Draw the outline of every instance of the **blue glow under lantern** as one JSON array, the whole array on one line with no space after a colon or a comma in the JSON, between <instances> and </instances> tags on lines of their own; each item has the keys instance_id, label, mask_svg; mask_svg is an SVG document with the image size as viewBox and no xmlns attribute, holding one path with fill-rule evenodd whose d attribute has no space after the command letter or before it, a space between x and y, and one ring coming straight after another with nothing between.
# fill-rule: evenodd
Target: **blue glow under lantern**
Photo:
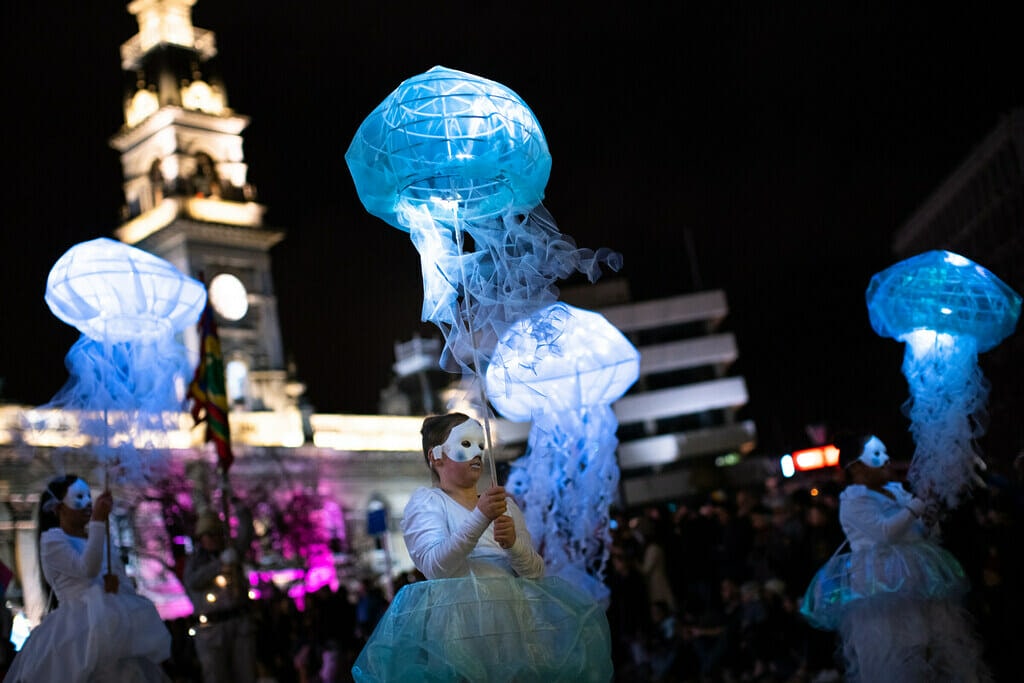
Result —
<instances>
[{"instance_id":1,"label":"blue glow under lantern","mask_svg":"<svg viewBox=\"0 0 1024 683\"><path fill-rule=\"evenodd\" d=\"M992 349L1014 331L1021 311L1021 297L991 272L957 253L936 250L923 253L898 263L873 276L865 293L871 325L879 335L906 342L903 369L911 395L904 408L910 420L916 448L907 477L918 495L932 495L954 508L964 493L980 482L975 469L985 467L973 444L985 432L988 385L977 362L977 354Z\"/></svg>"},{"instance_id":2,"label":"blue glow under lantern","mask_svg":"<svg viewBox=\"0 0 1024 683\"><path fill-rule=\"evenodd\" d=\"M554 281L582 271L592 282L600 276L600 263L618 270L622 257L608 249L579 249L571 238L561 234L542 202L552 163L543 132L532 111L515 92L498 82L460 71L438 66L402 82L360 125L346 153L346 160L361 201L370 213L408 233L421 258L424 297L422 319L436 323L446 337L440 366L447 371L477 374L486 366L491 349L508 326L558 299Z\"/></svg>"},{"instance_id":3,"label":"blue glow under lantern","mask_svg":"<svg viewBox=\"0 0 1024 683\"><path fill-rule=\"evenodd\" d=\"M550 174L551 160L544 134L532 111L516 93L498 82L438 65L426 72L402 82L361 124L345 156L360 198L368 212L407 232L409 213L424 208L435 220L451 223L454 216L469 221L499 216L508 211L528 211L540 204Z\"/></svg>"},{"instance_id":4,"label":"blue glow under lantern","mask_svg":"<svg viewBox=\"0 0 1024 683\"><path fill-rule=\"evenodd\" d=\"M606 589L600 581L610 548L609 511L616 502L620 471L615 457L618 421L611 407L638 379L640 354L624 335L600 314L558 302L511 326L498 342L486 372L488 397L500 414L514 421L532 420L526 455L515 461L506 486L524 503L524 513L532 536L544 548L548 574L559 575L590 591L597 600L606 599Z\"/></svg>"},{"instance_id":5,"label":"blue glow under lantern","mask_svg":"<svg viewBox=\"0 0 1024 683\"><path fill-rule=\"evenodd\" d=\"M174 265L159 257L115 240L100 238L75 245L57 260L48 277L45 299L54 315L83 333L64 358L70 378L48 404L40 408L73 411L78 421L78 432L93 439L88 449L105 467L105 472L124 482L142 482L158 462L141 454L158 452L161 435L176 424L183 407L184 387L193 368L184 345L177 334L196 323L206 303L206 290L202 283L181 273Z\"/></svg>"}]
</instances>

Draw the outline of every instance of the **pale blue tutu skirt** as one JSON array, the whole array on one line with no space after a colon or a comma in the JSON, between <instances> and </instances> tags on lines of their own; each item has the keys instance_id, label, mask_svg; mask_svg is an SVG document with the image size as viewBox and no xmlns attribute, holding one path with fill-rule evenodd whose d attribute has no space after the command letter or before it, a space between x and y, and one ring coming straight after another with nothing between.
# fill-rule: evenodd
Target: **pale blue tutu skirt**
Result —
<instances>
[{"instance_id":1,"label":"pale blue tutu skirt","mask_svg":"<svg viewBox=\"0 0 1024 683\"><path fill-rule=\"evenodd\" d=\"M804 595L800 610L802 615L812 626L824 630L836 630L843 615L852 604L876 598L906 598L920 600L959 600L969 590L969 583L962 567L955 557L942 547L932 543L922 541L908 544L878 545L869 549L837 554L824 564L814 576Z\"/></svg>"},{"instance_id":2,"label":"pale blue tutu skirt","mask_svg":"<svg viewBox=\"0 0 1024 683\"><path fill-rule=\"evenodd\" d=\"M603 608L587 594L557 576L533 580L511 577L469 577L420 581L400 589L351 669L356 683L412 681L486 681L490 683L521 681L561 681L607 683L613 676L610 652L610 632Z\"/></svg>"}]
</instances>

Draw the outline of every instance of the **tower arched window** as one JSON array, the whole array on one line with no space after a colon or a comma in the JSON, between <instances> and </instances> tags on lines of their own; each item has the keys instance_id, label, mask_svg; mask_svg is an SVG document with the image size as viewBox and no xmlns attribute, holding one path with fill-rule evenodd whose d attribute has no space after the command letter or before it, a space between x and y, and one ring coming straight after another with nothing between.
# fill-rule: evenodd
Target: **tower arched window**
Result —
<instances>
[{"instance_id":1,"label":"tower arched window","mask_svg":"<svg viewBox=\"0 0 1024 683\"><path fill-rule=\"evenodd\" d=\"M160 204L163 200L165 195L164 186L164 179L159 161L154 161L151 166L148 175L150 187L150 206L145 208L154 208Z\"/></svg>"},{"instance_id":2,"label":"tower arched window","mask_svg":"<svg viewBox=\"0 0 1024 683\"><path fill-rule=\"evenodd\" d=\"M207 153L200 153L196 155L196 169L193 179L193 186L196 196L201 197L210 197L219 198L222 194L222 190L220 180L217 174L216 167L212 158Z\"/></svg>"},{"instance_id":3,"label":"tower arched window","mask_svg":"<svg viewBox=\"0 0 1024 683\"><path fill-rule=\"evenodd\" d=\"M225 366L225 373L226 393L230 405L244 405L246 401L249 373L249 363L243 358L232 358Z\"/></svg>"}]
</instances>

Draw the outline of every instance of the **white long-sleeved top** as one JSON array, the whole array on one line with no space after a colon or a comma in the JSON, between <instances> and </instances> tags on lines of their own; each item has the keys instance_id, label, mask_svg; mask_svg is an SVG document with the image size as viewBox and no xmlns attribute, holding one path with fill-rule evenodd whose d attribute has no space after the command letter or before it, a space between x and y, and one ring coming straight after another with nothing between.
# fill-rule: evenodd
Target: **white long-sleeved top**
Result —
<instances>
[{"instance_id":1,"label":"white long-sleeved top","mask_svg":"<svg viewBox=\"0 0 1024 683\"><path fill-rule=\"evenodd\" d=\"M429 579L469 576L494 576L513 575L534 579L544 576L544 561L535 550L522 513L513 499L507 498L507 509L514 522L516 530L516 543L506 551L494 540L492 522L478 509L468 510L438 488L421 487L414 491L405 509L401 526L407 548L417 568Z\"/></svg>"},{"instance_id":2,"label":"white long-sleeved top","mask_svg":"<svg viewBox=\"0 0 1024 683\"><path fill-rule=\"evenodd\" d=\"M58 527L47 530L40 536L40 553L43 572L52 587L59 602L66 603L82 596L91 585L102 585L102 575L106 573L105 558L106 523L98 521L89 521L87 528L87 538L71 536ZM135 594L120 559L120 553L115 546L111 554L115 559L111 573L119 577L119 593Z\"/></svg>"},{"instance_id":3,"label":"white long-sleeved top","mask_svg":"<svg viewBox=\"0 0 1024 683\"><path fill-rule=\"evenodd\" d=\"M890 482L884 487L894 495L894 499L860 484L852 484L846 487L840 495L839 519L853 551L865 550L879 544L908 543L927 539L930 535L927 528L918 518L924 505L898 482Z\"/></svg>"}]
</instances>

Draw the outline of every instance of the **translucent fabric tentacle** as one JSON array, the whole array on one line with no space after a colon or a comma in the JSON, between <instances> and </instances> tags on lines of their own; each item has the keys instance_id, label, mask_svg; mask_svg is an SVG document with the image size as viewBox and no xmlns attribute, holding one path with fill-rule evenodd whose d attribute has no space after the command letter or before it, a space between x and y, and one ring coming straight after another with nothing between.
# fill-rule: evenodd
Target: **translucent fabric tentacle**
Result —
<instances>
[{"instance_id":1,"label":"translucent fabric tentacle","mask_svg":"<svg viewBox=\"0 0 1024 683\"><path fill-rule=\"evenodd\" d=\"M402 216L421 258L424 293L422 319L436 324L444 334L445 348L440 365L450 372L476 372L484 369L473 366L474 349L485 367L496 342L511 324L556 301L558 297L556 282L580 271L594 282L600 277L602 265L614 271L621 267L621 254L605 248L594 250L578 248L572 238L560 233L550 215L541 204L527 214L510 213L494 219L441 223L424 210L411 210ZM463 249L456 242L456 232L461 233Z\"/></svg>"},{"instance_id":2,"label":"translucent fabric tentacle","mask_svg":"<svg viewBox=\"0 0 1024 683\"><path fill-rule=\"evenodd\" d=\"M620 472L615 458L617 421L610 406L604 405L557 413L537 412L530 432L527 453L513 463L507 487L522 502L528 528L544 559L550 575L588 575L596 580L589 588L596 599L606 598L601 584L610 550L609 510L616 503Z\"/></svg>"},{"instance_id":3,"label":"translucent fabric tentacle","mask_svg":"<svg viewBox=\"0 0 1024 683\"><path fill-rule=\"evenodd\" d=\"M918 495L935 495L952 509L976 483L976 467L980 460L975 441L985 433L987 424L986 403L990 386L978 364L976 346L970 336L944 340L940 334L931 345L919 346L908 344L904 355L903 370L911 395L903 409L911 421L911 430L916 446L907 478Z\"/></svg>"},{"instance_id":4,"label":"translucent fabric tentacle","mask_svg":"<svg viewBox=\"0 0 1024 683\"><path fill-rule=\"evenodd\" d=\"M97 341L83 334L64 358L70 378L49 402L32 413L40 416L51 410L69 411L77 420L77 431L88 440L87 448L113 480L126 484L142 484L164 464L164 458L146 457L168 447L166 433L177 427L183 401L179 394L191 369L185 346L172 337L156 337L145 341L109 343ZM29 433L46 430L47 424L26 424Z\"/></svg>"}]
</instances>

